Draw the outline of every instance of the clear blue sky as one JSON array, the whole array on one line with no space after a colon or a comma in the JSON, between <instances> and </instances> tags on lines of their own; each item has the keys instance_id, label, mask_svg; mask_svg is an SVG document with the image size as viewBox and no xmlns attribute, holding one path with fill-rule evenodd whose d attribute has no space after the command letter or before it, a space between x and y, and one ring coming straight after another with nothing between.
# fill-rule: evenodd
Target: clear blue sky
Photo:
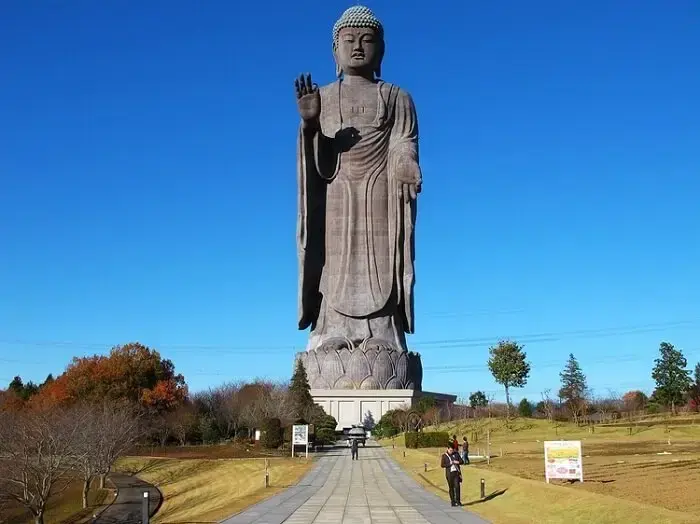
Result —
<instances>
[{"instance_id":1,"label":"clear blue sky","mask_svg":"<svg viewBox=\"0 0 700 524\"><path fill-rule=\"evenodd\" d=\"M297 299L295 146L297 123L293 86L294 75L308 70L320 84L332 81L331 26L350 2L45 1L9 0L0 6L0 384L17 374L36 381L62 371L72 356L107 351L111 345L137 340L162 350L196 391L232 379L260 376L288 378L295 350L305 345L307 333L296 330ZM524 342L534 369L528 386L514 395L537 399L544 388L558 388L558 374L569 352L575 353L596 392L652 387L650 372L661 339L683 348L692 364L700 359L700 67L700 4L693 0L656 1L404 2L374 0L367 3L384 22L388 45L382 74L412 93L419 112L424 190L420 197L417 239L416 333L408 343L423 355L426 389L465 394L480 388L504 397L485 368L488 345L510 335Z\"/></svg>"}]
</instances>

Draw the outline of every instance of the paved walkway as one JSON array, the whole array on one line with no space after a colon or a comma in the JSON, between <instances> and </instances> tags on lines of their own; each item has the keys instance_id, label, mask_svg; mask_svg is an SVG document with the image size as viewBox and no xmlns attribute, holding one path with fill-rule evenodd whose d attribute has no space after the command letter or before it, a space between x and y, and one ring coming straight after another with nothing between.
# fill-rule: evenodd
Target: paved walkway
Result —
<instances>
[{"instance_id":1,"label":"paved walkway","mask_svg":"<svg viewBox=\"0 0 700 524\"><path fill-rule=\"evenodd\" d=\"M453 508L445 501L425 490L386 455L385 451L375 444L360 449L360 460L352 462L348 449L336 449L322 456L311 472L297 485L224 521L223 524L443 524L487 524L485 520L460 508Z\"/></svg>"},{"instance_id":2,"label":"paved walkway","mask_svg":"<svg viewBox=\"0 0 700 524\"><path fill-rule=\"evenodd\" d=\"M109 477L118 490L117 498L94 520L92 524L142 524L142 508L143 492L147 490L149 494L149 506L151 516L160 505L161 493L157 488L133 476L113 472Z\"/></svg>"}]
</instances>

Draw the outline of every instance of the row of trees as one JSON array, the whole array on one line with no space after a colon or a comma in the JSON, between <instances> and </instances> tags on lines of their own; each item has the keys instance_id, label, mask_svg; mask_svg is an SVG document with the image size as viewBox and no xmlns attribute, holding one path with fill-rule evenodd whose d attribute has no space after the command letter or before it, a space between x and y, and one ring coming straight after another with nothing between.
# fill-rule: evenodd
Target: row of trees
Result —
<instances>
[{"instance_id":1,"label":"row of trees","mask_svg":"<svg viewBox=\"0 0 700 524\"><path fill-rule=\"evenodd\" d=\"M141 434L141 419L139 411L127 402L106 402L97 404L79 404L69 407L55 407L51 409L18 411L14 410L0 411L0 509L10 503L19 504L31 513L37 524L43 523L44 514L49 497L61 494L77 477L83 481L82 500L83 508L87 507L90 484L97 475L100 479L100 487L104 487L104 477L109 473L117 458L123 454Z\"/></svg>"},{"instance_id":2,"label":"row of trees","mask_svg":"<svg viewBox=\"0 0 700 524\"><path fill-rule=\"evenodd\" d=\"M308 423L318 427L315 435L317 444L330 444L335 436L322 428L330 426L330 420L321 407L315 404L311 395L307 376L302 364L298 361L293 375L289 383L276 383L261 379L250 382L227 383L196 394L173 411L164 414L156 420L154 435L161 446L173 440L182 445L189 443L212 443L227 440L248 441L254 437L254 430L280 426L287 434L293 423ZM269 449L283 444L273 445L277 438L262 441ZM332 424L334 430L336 424L334 418Z\"/></svg>"},{"instance_id":3,"label":"row of trees","mask_svg":"<svg viewBox=\"0 0 700 524\"><path fill-rule=\"evenodd\" d=\"M687 367L687 360L681 351L668 342L661 342L659 350L659 357L655 360L651 375L657 385L650 398L640 391L630 391L619 399L613 392L603 398L594 398L578 360L571 353L560 375L561 386L556 397L558 401L552 398L550 390L543 392L541 401L534 405L524 398L517 409L520 414L540 413L549 418L554 417L557 410L565 410L573 421L578 423L594 408L596 413L604 414L614 412L648 409L654 411L666 409L675 414L679 406L686 405L691 411L700 411L700 363L696 364L693 373ZM504 386L506 399L506 416L511 412L511 388L523 388L527 383L531 368L522 345L514 341L504 340L489 349L488 366L496 382ZM485 393L478 391L470 394L469 403L472 409L484 408L490 403Z\"/></svg>"}]
</instances>

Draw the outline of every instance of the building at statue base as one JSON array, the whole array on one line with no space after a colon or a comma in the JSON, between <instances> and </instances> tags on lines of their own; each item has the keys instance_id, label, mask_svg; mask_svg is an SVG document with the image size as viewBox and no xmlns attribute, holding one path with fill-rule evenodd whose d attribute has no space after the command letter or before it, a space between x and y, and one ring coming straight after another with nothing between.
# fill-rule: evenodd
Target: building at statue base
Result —
<instances>
[{"instance_id":1,"label":"building at statue base","mask_svg":"<svg viewBox=\"0 0 700 524\"><path fill-rule=\"evenodd\" d=\"M429 396L435 399L438 408L446 412L456 400L456 396L422 391L422 362L418 353L394 349L390 344L364 344L357 346L347 339L340 339L316 349L297 353L296 358L304 365L314 401L323 408L326 413L334 417L340 430L364 423L369 414L376 424L387 411L394 409L405 409L413 407L420 398Z\"/></svg>"},{"instance_id":2,"label":"building at statue base","mask_svg":"<svg viewBox=\"0 0 700 524\"><path fill-rule=\"evenodd\" d=\"M337 430L349 428L357 424L363 424L368 418L368 414L371 414L371 420L376 424L386 412L395 409L405 409L415 405L421 397L434 397L438 408L445 411L456 401L456 396L452 395L404 389L368 390L343 390L311 389L311 394L315 403L322 407L326 413L334 417L338 423Z\"/></svg>"}]
</instances>

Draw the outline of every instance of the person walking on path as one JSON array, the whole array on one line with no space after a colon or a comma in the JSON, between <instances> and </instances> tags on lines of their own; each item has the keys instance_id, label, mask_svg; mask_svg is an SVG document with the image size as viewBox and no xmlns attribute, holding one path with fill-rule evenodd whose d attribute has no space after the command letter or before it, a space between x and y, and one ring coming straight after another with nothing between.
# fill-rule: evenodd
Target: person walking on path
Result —
<instances>
[{"instance_id":1,"label":"person walking on path","mask_svg":"<svg viewBox=\"0 0 700 524\"><path fill-rule=\"evenodd\" d=\"M441 467L445 469L451 503L452 506L462 506L461 499L461 488L460 484L462 479L460 466L463 462L458 452L454 450L452 443L449 443L446 450L441 459Z\"/></svg>"},{"instance_id":2,"label":"person walking on path","mask_svg":"<svg viewBox=\"0 0 700 524\"><path fill-rule=\"evenodd\" d=\"M469 465L470 464L469 457L469 444L466 436L463 436L463 440L461 448L462 448L462 460L465 465Z\"/></svg>"},{"instance_id":3,"label":"person walking on path","mask_svg":"<svg viewBox=\"0 0 700 524\"><path fill-rule=\"evenodd\" d=\"M358 460L358 452L359 448L358 439L352 439L351 448L351 456L352 460Z\"/></svg>"},{"instance_id":4,"label":"person walking on path","mask_svg":"<svg viewBox=\"0 0 700 524\"><path fill-rule=\"evenodd\" d=\"M452 440L451 446L454 451L458 451L459 449L459 443L456 435L453 435Z\"/></svg>"}]
</instances>

